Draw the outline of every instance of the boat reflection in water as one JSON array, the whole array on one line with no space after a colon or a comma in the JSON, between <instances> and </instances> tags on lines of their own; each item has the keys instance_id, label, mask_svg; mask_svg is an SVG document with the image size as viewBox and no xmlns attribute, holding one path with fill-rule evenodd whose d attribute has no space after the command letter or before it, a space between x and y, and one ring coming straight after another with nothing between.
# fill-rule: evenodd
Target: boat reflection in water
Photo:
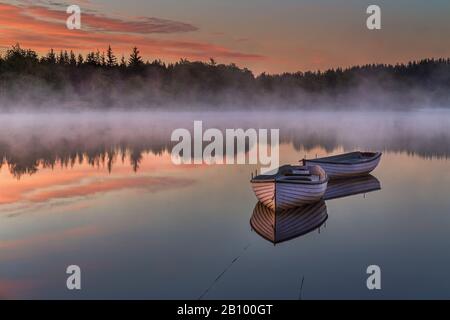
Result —
<instances>
[{"instance_id":1,"label":"boat reflection in water","mask_svg":"<svg viewBox=\"0 0 450 320\"><path fill-rule=\"evenodd\" d=\"M379 190L381 189L381 185L378 179L371 175L359 177L348 179L330 181L323 200L309 205L283 210L278 209L274 210L259 202L255 206L250 222L252 229L262 237L267 240L275 244L290 240L304 235L313 231L321 227L328 218L327 206L324 200L331 200L359 194L363 194Z\"/></svg>"},{"instance_id":2,"label":"boat reflection in water","mask_svg":"<svg viewBox=\"0 0 450 320\"><path fill-rule=\"evenodd\" d=\"M306 234L320 227L328 218L326 203L322 200L313 204L286 210L274 210L267 207L260 202L256 203L250 222L252 228L262 237L275 244L290 240Z\"/></svg>"},{"instance_id":3,"label":"boat reflection in water","mask_svg":"<svg viewBox=\"0 0 450 320\"><path fill-rule=\"evenodd\" d=\"M359 194L363 194L379 190L381 189L381 184L378 179L371 175L356 177L348 179L341 179L333 180L329 181L327 189L324 196L324 200L329 200L341 198Z\"/></svg>"}]
</instances>

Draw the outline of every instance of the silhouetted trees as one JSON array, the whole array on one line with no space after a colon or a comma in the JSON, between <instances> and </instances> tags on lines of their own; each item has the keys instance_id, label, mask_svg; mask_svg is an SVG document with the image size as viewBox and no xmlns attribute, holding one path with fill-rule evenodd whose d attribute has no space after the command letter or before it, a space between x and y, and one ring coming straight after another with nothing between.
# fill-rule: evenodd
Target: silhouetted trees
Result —
<instances>
[{"instance_id":1,"label":"silhouetted trees","mask_svg":"<svg viewBox=\"0 0 450 320\"><path fill-rule=\"evenodd\" d=\"M127 67L125 59L125 58L122 54L120 65L121 68L123 69Z\"/></svg>"},{"instance_id":2,"label":"silhouetted trees","mask_svg":"<svg viewBox=\"0 0 450 320\"><path fill-rule=\"evenodd\" d=\"M45 60L44 58L44 61L50 64L56 64L56 54L55 54L53 49L49 49L51 50L47 53Z\"/></svg>"},{"instance_id":3,"label":"silhouetted trees","mask_svg":"<svg viewBox=\"0 0 450 320\"><path fill-rule=\"evenodd\" d=\"M374 64L343 69L339 68L323 71L286 73L273 75L264 73L256 77L250 70L231 64L219 64L212 58L208 63L183 59L176 63L165 64L160 60L144 61L137 47L133 48L127 60L123 54L119 62L110 45L105 53L95 50L83 55L65 51L56 52L52 49L40 59L34 50L23 49L17 44L8 49L0 59L0 107L8 109L17 108L18 103L45 107L51 100L63 108L68 105L90 108L127 107L163 107L168 105L213 106L217 108L259 106L265 104L275 107L313 108L328 102L343 108L362 104L380 106L393 102L399 105L408 106L412 103L425 101L446 106L450 105L450 59L427 59L397 65Z\"/></svg>"},{"instance_id":4,"label":"silhouetted trees","mask_svg":"<svg viewBox=\"0 0 450 320\"><path fill-rule=\"evenodd\" d=\"M128 66L133 69L138 69L142 67L144 63L143 62L142 58L140 55L140 51L136 48L138 47L134 47L131 54L128 62Z\"/></svg>"},{"instance_id":5,"label":"silhouetted trees","mask_svg":"<svg viewBox=\"0 0 450 320\"><path fill-rule=\"evenodd\" d=\"M117 64L117 59L113 53L111 46L109 46L107 52L107 66L110 67L115 67Z\"/></svg>"},{"instance_id":6,"label":"silhouetted trees","mask_svg":"<svg viewBox=\"0 0 450 320\"><path fill-rule=\"evenodd\" d=\"M70 54L69 64L73 67L77 65L77 62L76 57L73 51L71 49Z\"/></svg>"},{"instance_id":7,"label":"silhouetted trees","mask_svg":"<svg viewBox=\"0 0 450 320\"><path fill-rule=\"evenodd\" d=\"M77 60L77 65L79 66L83 65L84 61L84 59L82 55L80 54L79 53Z\"/></svg>"}]
</instances>

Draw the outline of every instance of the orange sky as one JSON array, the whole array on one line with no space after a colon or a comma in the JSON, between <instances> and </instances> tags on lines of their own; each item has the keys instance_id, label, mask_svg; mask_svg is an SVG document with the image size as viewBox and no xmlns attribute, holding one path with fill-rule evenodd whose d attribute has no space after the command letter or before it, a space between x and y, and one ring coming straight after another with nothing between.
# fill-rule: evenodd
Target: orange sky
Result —
<instances>
[{"instance_id":1,"label":"orange sky","mask_svg":"<svg viewBox=\"0 0 450 320\"><path fill-rule=\"evenodd\" d=\"M117 0L49 1L16 0L12 1L0 1L0 47L4 49L18 42L24 47L44 53L51 47L57 50L66 49L84 53L88 50L105 50L110 43L118 56L129 53L131 47L138 46L145 58L150 60L158 58L170 62L185 58L193 60L207 60L213 58L220 62L234 62L243 67L248 67L256 73L324 69L334 67L377 62L393 63L428 57L450 57L450 43L441 40L450 32L450 3L440 0L431 0L425 5L419 1L400 0L395 2L379 1L382 11L382 31L369 31L365 26L367 1L283 0L278 1L260 0L225 1L217 0L149 0L130 0L125 3ZM69 4L79 4L82 11L82 30L67 30L65 23L68 16L65 11Z\"/></svg>"}]
</instances>

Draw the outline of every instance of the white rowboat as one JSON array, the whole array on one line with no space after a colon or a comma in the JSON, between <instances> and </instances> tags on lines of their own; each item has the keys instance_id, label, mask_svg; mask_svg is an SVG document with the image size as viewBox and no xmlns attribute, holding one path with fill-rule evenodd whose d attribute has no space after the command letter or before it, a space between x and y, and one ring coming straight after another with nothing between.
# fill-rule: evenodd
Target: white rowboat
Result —
<instances>
[{"instance_id":1,"label":"white rowboat","mask_svg":"<svg viewBox=\"0 0 450 320\"><path fill-rule=\"evenodd\" d=\"M286 165L279 168L276 174L268 175L259 175L251 179L252 188L259 201L272 210L283 210L308 204L314 203L322 199L327 188L328 178L326 173L321 167L316 165L310 166L296 166Z\"/></svg>"},{"instance_id":2,"label":"white rowboat","mask_svg":"<svg viewBox=\"0 0 450 320\"><path fill-rule=\"evenodd\" d=\"M381 159L382 153L378 152L358 152L353 152L339 155L314 159L306 159L302 160L304 165L320 165L326 172L330 179L343 178L367 175L377 167Z\"/></svg>"}]
</instances>

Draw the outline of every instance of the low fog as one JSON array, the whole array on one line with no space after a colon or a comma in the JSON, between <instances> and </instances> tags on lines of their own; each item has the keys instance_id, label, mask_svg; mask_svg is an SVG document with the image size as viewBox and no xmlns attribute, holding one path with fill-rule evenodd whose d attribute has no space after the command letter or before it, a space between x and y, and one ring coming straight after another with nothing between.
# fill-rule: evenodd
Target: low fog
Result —
<instances>
[{"instance_id":1,"label":"low fog","mask_svg":"<svg viewBox=\"0 0 450 320\"><path fill-rule=\"evenodd\" d=\"M202 120L205 128L231 129L244 128L280 129L280 143L290 143L298 150L311 150L317 146L331 152L338 148L402 152L427 157L447 157L450 153L450 59L430 59L398 65L372 65L324 71L288 73L279 75L255 75L249 70L232 64L224 65L212 60L206 63L183 60L174 64L166 64L161 61L143 62L136 47L129 59L118 62L110 48L106 56L91 51L85 58L72 52L50 53L40 58L34 51L17 46L8 49L0 58L0 167L6 164L11 172L18 177L36 172L39 166L50 167L57 165L69 166L86 159L93 165L105 164L110 171L118 158L129 158L134 169L138 169L144 152L160 153L170 151L174 144L170 139L173 130L179 128L192 129L194 120Z\"/></svg>"},{"instance_id":2,"label":"low fog","mask_svg":"<svg viewBox=\"0 0 450 320\"><path fill-rule=\"evenodd\" d=\"M299 151L309 151L319 146L329 152L342 148L346 150L374 150L412 154L427 158L447 158L450 154L450 110L424 110L420 111L372 112L352 111L294 112L290 111L278 112L111 112L59 113L20 113L0 115L0 163L17 176L36 172L39 166L52 167L56 165L71 166L84 159L93 165L103 165L111 171L115 161L126 158L137 171L143 153L150 152L156 154L171 151L175 142L170 141L172 130L184 127L192 132L194 120L203 120L203 130L210 128L226 129L253 128L280 129L280 144L291 144Z\"/></svg>"},{"instance_id":3,"label":"low fog","mask_svg":"<svg viewBox=\"0 0 450 320\"><path fill-rule=\"evenodd\" d=\"M327 109L340 110L410 110L420 108L448 108L450 104L450 59L430 59L395 65L368 65L322 71L295 72L276 75L263 74L255 75L250 70L231 64L225 65L212 60L208 62L195 62L183 60L173 64L167 64L159 60L144 62L137 49L125 60L119 61L109 49L106 56L98 51L90 53L85 57L74 53L50 51L47 55L40 57L34 51L14 46L6 51L0 59L0 111L7 112L41 111L134 110L185 111L204 110L319 110Z\"/></svg>"}]
</instances>

